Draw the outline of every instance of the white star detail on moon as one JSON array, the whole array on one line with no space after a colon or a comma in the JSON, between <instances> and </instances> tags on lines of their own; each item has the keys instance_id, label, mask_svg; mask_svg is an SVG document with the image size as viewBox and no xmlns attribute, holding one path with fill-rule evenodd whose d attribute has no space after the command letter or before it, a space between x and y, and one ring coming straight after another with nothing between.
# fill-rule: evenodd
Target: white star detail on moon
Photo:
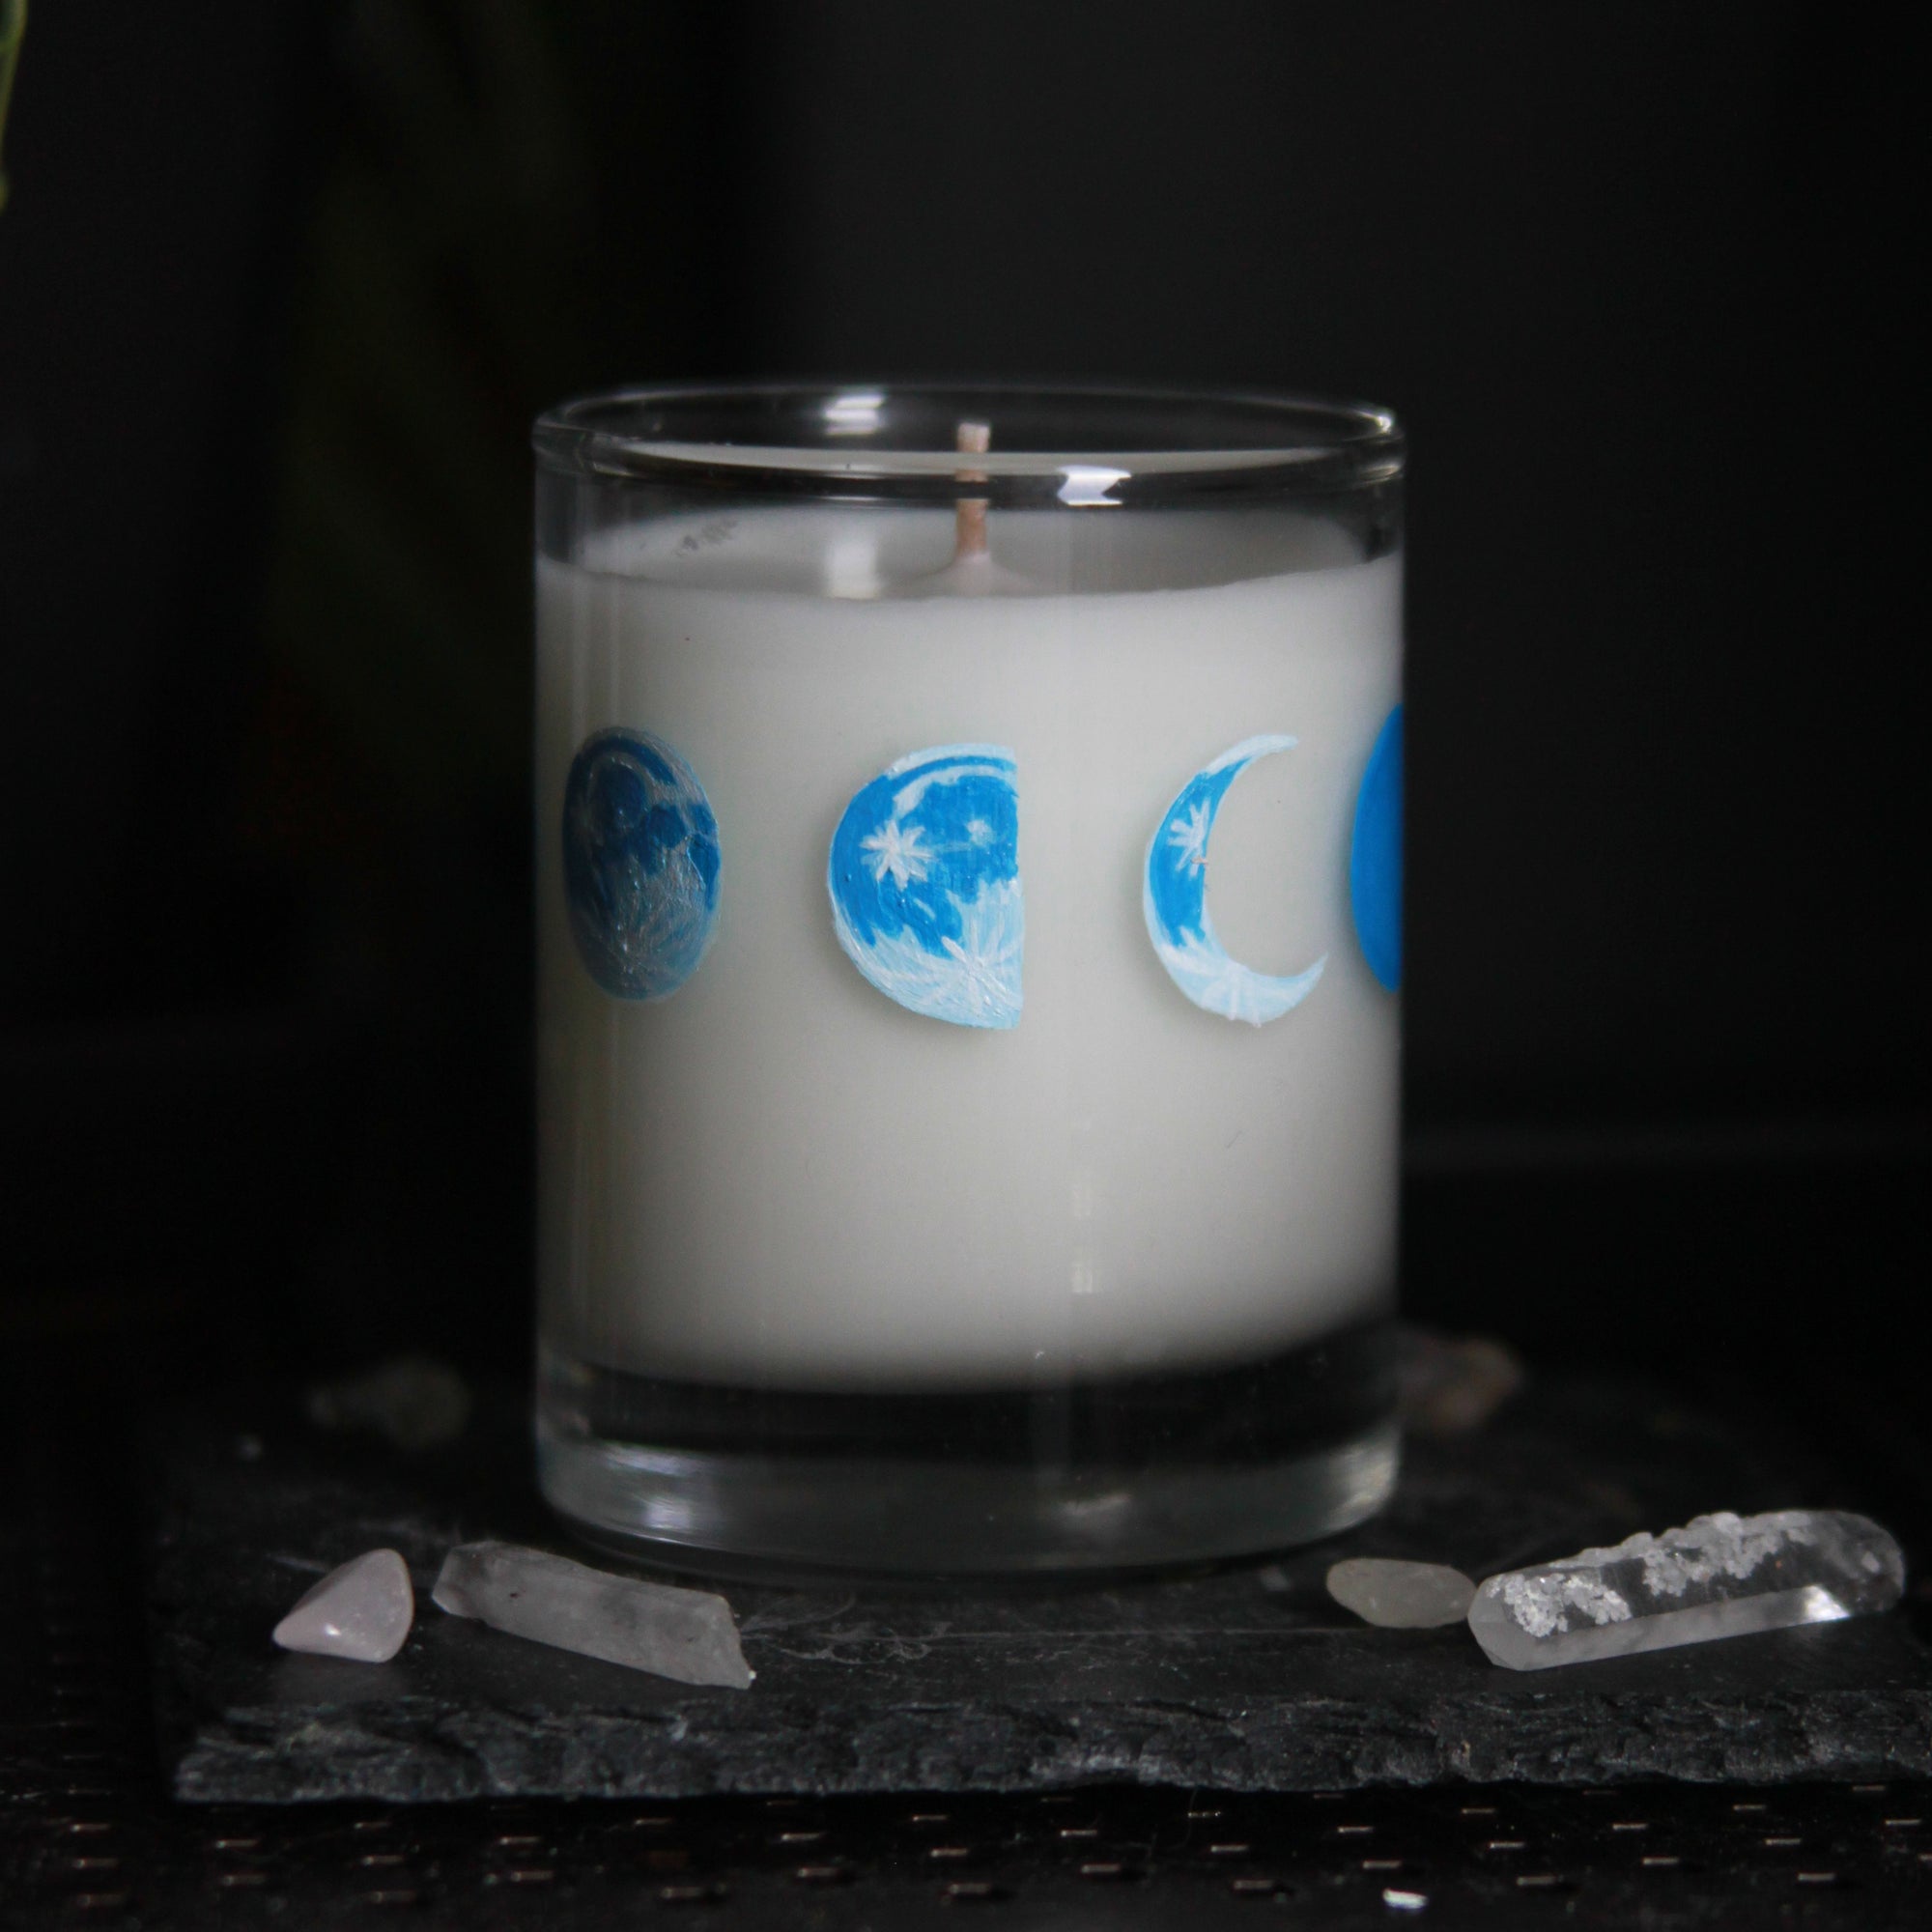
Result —
<instances>
[{"instance_id":1,"label":"white star detail on moon","mask_svg":"<svg viewBox=\"0 0 1932 1932\"><path fill-rule=\"evenodd\" d=\"M829 854L827 878L838 943L867 980L903 1008L960 1026L1002 1029L1017 1025L1022 1005L1023 900L1017 860L1017 794L1013 753L1002 747L971 744L932 748L900 759L856 793L838 822Z\"/></svg>"}]
</instances>

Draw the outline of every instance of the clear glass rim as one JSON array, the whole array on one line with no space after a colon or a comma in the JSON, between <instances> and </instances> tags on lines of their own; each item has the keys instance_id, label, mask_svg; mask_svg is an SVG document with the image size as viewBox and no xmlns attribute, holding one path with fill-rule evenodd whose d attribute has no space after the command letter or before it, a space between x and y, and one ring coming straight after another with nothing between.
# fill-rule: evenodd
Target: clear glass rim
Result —
<instances>
[{"instance_id":1,"label":"clear glass rim","mask_svg":"<svg viewBox=\"0 0 1932 1932\"><path fill-rule=\"evenodd\" d=\"M553 472L773 494L1077 501L1101 496L1113 503L1151 497L1336 494L1392 482L1404 469L1405 438L1392 411L1369 404L1264 392L1028 383L790 383L686 384L618 388L568 401L537 417L532 440L540 467ZM974 422L990 429L990 448L962 453L958 428Z\"/></svg>"}]
</instances>

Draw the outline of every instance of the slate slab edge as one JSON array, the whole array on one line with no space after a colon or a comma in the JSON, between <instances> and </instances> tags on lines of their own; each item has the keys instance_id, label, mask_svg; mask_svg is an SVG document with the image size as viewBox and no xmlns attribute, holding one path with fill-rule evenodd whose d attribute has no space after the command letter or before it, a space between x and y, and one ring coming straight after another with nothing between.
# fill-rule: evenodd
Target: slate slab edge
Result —
<instances>
[{"instance_id":1,"label":"slate slab edge","mask_svg":"<svg viewBox=\"0 0 1932 1932\"><path fill-rule=\"evenodd\" d=\"M1350 1701L1259 1710L1104 1705L1017 1710L906 1707L855 1723L840 1716L777 1707L757 1729L683 1711L648 1717L623 1713L320 1707L298 1721L289 1710L235 1711L199 1728L174 1769L175 1796L187 1801L320 1801L446 1802L497 1795L669 1799L729 1793L1021 1790L1121 1781L1242 1791L1281 1791L1469 1781L1603 1784L1636 1779L1753 1782L1932 1776L1932 1690L1810 1694L1800 1698L1661 1706L1649 1697L1578 1697L1555 1702L1527 1720L1514 1702L1393 1705L1368 1714Z\"/></svg>"}]
</instances>

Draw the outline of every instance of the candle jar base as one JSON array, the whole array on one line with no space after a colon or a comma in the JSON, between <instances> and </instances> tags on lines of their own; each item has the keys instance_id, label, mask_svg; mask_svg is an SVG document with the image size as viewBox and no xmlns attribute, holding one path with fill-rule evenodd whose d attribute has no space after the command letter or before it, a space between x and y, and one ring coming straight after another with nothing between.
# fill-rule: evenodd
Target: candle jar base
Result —
<instances>
[{"instance_id":1,"label":"candle jar base","mask_svg":"<svg viewBox=\"0 0 1932 1932\"><path fill-rule=\"evenodd\" d=\"M1249 1557L1336 1533L1377 1513L1391 1492L1399 1466L1391 1323L1378 1321L1266 1360L1232 1369L1019 1388L834 1391L739 1387L654 1378L598 1368L546 1348L540 1369L537 1430L539 1479L548 1501L582 1534L650 1564L763 1580L866 1576L892 1579L1094 1577Z\"/></svg>"}]
</instances>

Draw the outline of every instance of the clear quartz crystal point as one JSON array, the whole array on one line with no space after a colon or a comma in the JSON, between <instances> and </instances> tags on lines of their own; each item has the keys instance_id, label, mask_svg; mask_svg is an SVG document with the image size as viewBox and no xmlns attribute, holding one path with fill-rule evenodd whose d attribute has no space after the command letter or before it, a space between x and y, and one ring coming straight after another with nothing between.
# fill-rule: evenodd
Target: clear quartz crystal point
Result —
<instances>
[{"instance_id":1,"label":"clear quartz crystal point","mask_svg":"<svg viewBox=\"0 0 1932 1932\"><path fill-rule=\"evenodd\" d=\"M538 1549L485 1541L458 1547L447 1553L432 1596L445 1612L481 1621L507 1634L690 1684L749 1688L753 1675L744 1661L732 1609L722 1596L610 1575Z\"/></svg>"},{"instance_id":2,"label":"clear quartz crystal point","mask_svg":"<svg viewBox=\"0 0 1932 1932\"><path fill-rule=\"evenodd\" d=\"M1899 1546L1887 1531L1864 1517L1846 1513L1790 1510L1744 1518L1722 1511L1660 1535L1639 1532L1614 1548L1587 1549L1555 1563L1491 1577L1480 1585L1467 1614L1471 1630L1492 1662L1515 1669L1536 1669L1881 1611L1895 1605L1903 1592L1904 1565Z\"/></svg>"},{"instance_id":3,"label":"clear quartz crystal point","mask_svg":"<svg viewBox=\"0 0 1932 1932\"><path fill-rule=\"evenodd\" d=\"M358 1556L335 1569L309 1589L273 1629L273 1640L280 1648L373 1662L386 1662L400 1651L413 1622L414 1599L409 1571L399 1551L381 1548Z\"/></svg>"}]
</instances>

